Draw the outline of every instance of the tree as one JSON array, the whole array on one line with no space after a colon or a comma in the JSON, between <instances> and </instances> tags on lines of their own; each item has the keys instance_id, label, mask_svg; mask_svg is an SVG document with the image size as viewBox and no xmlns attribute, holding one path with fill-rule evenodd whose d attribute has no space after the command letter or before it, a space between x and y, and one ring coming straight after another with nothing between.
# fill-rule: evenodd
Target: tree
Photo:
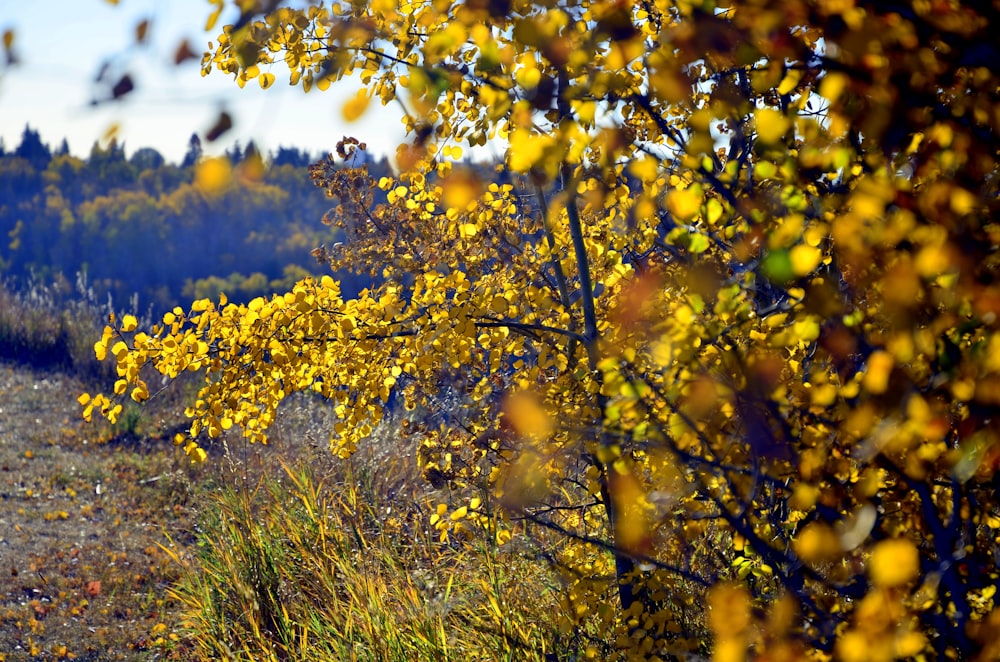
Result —
<instances>
[{"instance_id":1,"label":"tree","mask_svg":"<svg viewBox=\"0 0 1000 662\"><path fill-rule=\"evenodd\" d=\"M321 89L356 73L367 87L342 108L346 118L358 116L372 98L404 103L413 140L397 152L400 175L372 180L363 169L316 164L312 177L337 203L324 220L346 233L344 245L315 251L318 257L379 279L380 284L347 299L331 277L301 280L290 291L241 306L202 299L140 333L131 317L106 330L96 350L117 360L116 397L83 395L84 413L118 417L121 397L148 398L144 369L175 377L186 369L205 373L185 447L195 460L206 456L200 444L236 426L249 441L263 441L281 400L294 391L316 391L337 409L332 451L349 456L381 418L393 393L426 419L408 426L420 439L419 461L429 481L465 489L466 502L446 505L431 517L445 539L486 531L501 540L539 526L563 536L541 555L565 572L567 631L599 622L610 633L602 655L677 657L711 646L721 658L753 653L794 658L809 649L853 659L994 656L1000 612L994 609L999 520L996 511L1000 369L1000 285L996 279L997 141L996 7L988 3L664 2L553 2L373 3L245 11L203 65L269 86L283 61L294 84ZM502 137L511 183L489 182L457 164L463 148ZM363 146L346 139L337 149L348 158Z\"/></svg>"},{"instance_id":2,"label":"tree","mask_svg":"<svg viewBox=\"0 0 1000 662\"><path fill-rule=\"evenodd\" d=\"M271 160L272 166L278 166L289 165L293 167L308 167L313 161L309 154L294 147L287 147L281 146Z\"/></svg>"},{"instance_id":3,"label":"tree","mask_svg":"<svg viewBox=\"0 0 1000 662\"><path fill-rule=\"evenodd\" d=\"M153 170L159 169L165 165L166 161L160 152L155 149L147 147L143 147L135 151L129 161L129 163L140 171Z\"/></svg>"},{"instance_id":4,"label":"tree","mask_svg":"<svg viewBox=\"0 0 1000 662\"><path fill-rule=\"evenodd\" d=\"M200 159L203 151L201 140L196 133L192 133L189 139L189 145L181 164L182 169L194 166Z\"/></svg>"},{"instance_id":5,"label":"tree","mask_svg":"<svg viewBox=\"0 0 1000 662\"><path fill-rule=\"evenodd\" d=\"M22 158L28 161L35 170L40 172L47 166L52 156L48 145L43 143L37 130L33 130L29 126L25 126L20 143L14 152L14 156Z\"/></svg>"}]
</instances>

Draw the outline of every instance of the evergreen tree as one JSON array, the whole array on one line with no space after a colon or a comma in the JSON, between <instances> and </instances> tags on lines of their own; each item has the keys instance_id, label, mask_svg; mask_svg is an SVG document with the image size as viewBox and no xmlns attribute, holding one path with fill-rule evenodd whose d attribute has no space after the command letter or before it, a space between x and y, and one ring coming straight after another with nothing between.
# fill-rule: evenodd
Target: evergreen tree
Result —
<instances>
[{"instance_id":1,"label":"evergreen tree","mask_svg":"<svg viewBox=\"0 0 1000 662\"><path fill-rule=\"evenodd\" d=\"M51 159L52 155L48 146L43 143L38 132L26 125L22 137L21 142L14 152L15 156L26 159L36 170L43 170L48 164Z\"/></svg>"},{"instance_id":2,"label":"evergreen tree","mask_svg":"<svg viewBox=\"0 0 1000 662\"><path fill-rule=\"evenodd\" d=\"M163 166L166 161L160 152L152 148L144 147L137 150L132 156L129 162L139 170L154 170Z\"/></svg>"},{"instance_id":3,"label":"evergreen tree","mask_svg":"<svg viewBox=\"0 0 1000 662\"><path fill-rule=\"evenodd\" d=\"M290 165L294 167L306 167L310 165L312 159L308 152L299 149L294 147L279 147L277 153L273 158L271 163L275 166Z\"/></svg>"},{"instance_id":4,"label":"evergreen tree","mask_svg":"<svg viewBox=\"0 0 1000 662\"><path fill-rule=\"evenodd\" d=\"M203 152L201 140L195 132L190 136L188 149L181 163L181 167L185 168L193 166L200 159Z\"/></svg>"}]
</instances>

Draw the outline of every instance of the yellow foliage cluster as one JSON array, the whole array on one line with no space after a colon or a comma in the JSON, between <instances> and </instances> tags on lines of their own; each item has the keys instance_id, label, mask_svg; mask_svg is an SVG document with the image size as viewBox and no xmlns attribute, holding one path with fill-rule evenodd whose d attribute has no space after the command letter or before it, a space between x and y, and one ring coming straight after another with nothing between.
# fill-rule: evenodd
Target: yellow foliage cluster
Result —
<instances>
[{"instance_id":1,"label":"yellow foliage cluster","mask_svg":"<svg viewBox=\"0 0 1000 662\"><path fill-rule=\"evenodd\" d=\"M991 10L905 2L912 16L848 2L529 2L404 1L245 10L237 26L227 26L203 63L246 79L284 61L292 83L309 90L357 73L368 89L343 107L348 120L362 114L370 98L386 104L405 93L414 140L397 153L401 173L376 181L331 159L314 166L313 177L336 202L324 221L344 231L345 246L318 253L334 267L371 274L377 285L348 300L329 276L245 305L201 300L142 333L126 322L108 329L97 350L115 356L123 393L146 397L146 366L169 378L191 369L207 377L189 411L192 440L238 428L251 441L265 441L280 401L295 391L315 391L338 413L332 451L349 456L383 417L395 393L412 413L403 431L420 439L418 459L428 481L454 486L467 501L439 506L430 519L445 541L483 529L502 542L540 527L564 536L546 555L565 575L564 629L600 628L606 656L659 659L712 651L718 659L958 657L989 650L1000 524L995 493L1000 395L1000 280L996 279L998 79L990 63L956 55L957 44L974 41L989 52ZM475 147L497 137L506 141L504 179L493 182L454 164L462 143ZM98 394L81 403L113 418L113 398Z\"/></svg>"}]
</instances>

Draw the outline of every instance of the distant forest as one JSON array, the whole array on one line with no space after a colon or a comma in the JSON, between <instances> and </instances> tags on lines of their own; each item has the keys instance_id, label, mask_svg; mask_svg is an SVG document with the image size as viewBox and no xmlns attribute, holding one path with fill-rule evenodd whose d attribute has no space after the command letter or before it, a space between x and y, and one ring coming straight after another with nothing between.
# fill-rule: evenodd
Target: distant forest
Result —
<instances>
[{"instance_id":1,"label":"distant forest","mask_svg":"<svg viewBox=\"0 0 1000 662\"><path fill-rule=\"evenodd\" d=\"M332 230L320 222L331 201L309 181L308 165L326 153L313 156L294 148L282 148L273 154L261 156L252 143L243 148L236 146L226 153L236 171L231 184L216 195L208 195L193 183L195 165L203 155L200 139L193 134L181 164L168 163L154 148L139 148L127 159L124 145L112 142L104 149L96 142L85 160L70 154L65 139L56 151L43 143L37 131L26 126L20 143L12 152L0 145L0 277L8 288L23 288L34 282L72 292L82 276L101 299L110 294L119 309L137 294L139 308L157 313L195 298L216 297L223 290L231 300L239 301L281 290L306 275L328 273L328 266L317 264L310 253L313 248L338 241ZM373 177L391 174L388 161L367 162ZM368 286L342 274L346 292Z\"/></svg>"}]
</instances>

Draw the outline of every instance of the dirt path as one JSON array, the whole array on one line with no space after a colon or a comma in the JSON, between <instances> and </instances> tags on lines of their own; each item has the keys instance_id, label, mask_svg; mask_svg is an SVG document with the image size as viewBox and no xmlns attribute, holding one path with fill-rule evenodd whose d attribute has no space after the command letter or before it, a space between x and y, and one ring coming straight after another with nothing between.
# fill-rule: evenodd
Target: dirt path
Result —
<instances>
[{"instance_id":1,"label":"dirt path","mask_svg":"<svg viewBox=\"0 0 1000 662\"><path fill-rule=\"evenodd\" d=\"M164 590L178 571L160 546L187 542L193 525L190 501L191 470L169 442L153 443L102 441L109 431L80 420L76 397L85 387L65 375L37 372L0 363L0 661L39 659L112 660L184 659L183 642L175 631L180 624Z\"/></svg>"}]
</instances>

